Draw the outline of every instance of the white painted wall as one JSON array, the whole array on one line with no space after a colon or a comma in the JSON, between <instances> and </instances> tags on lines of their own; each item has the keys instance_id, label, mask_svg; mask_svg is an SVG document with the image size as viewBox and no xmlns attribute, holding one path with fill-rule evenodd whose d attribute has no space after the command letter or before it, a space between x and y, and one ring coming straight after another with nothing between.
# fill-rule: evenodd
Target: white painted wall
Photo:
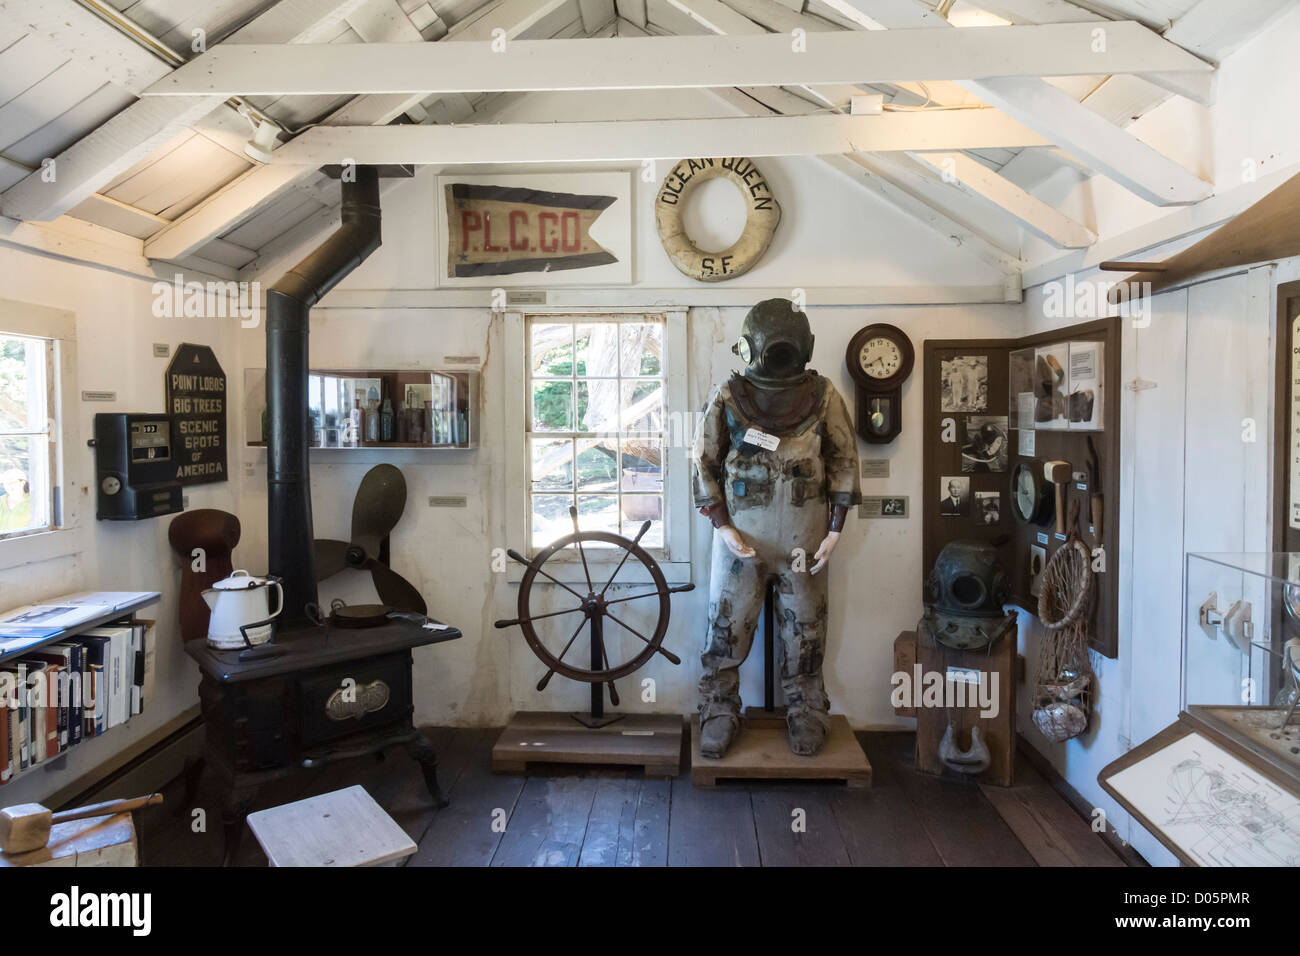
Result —
<instances>
[{"instance_id":1,"label":"white painted wall","mask_svg":"<svg viewBox=\"0 0 1300 956\"><path fill-rule=\"evenodd\" d=\"M72 436L64 447L65 497L78 529L65 554L33 563L23 563L37 548L20 540L5 542L0 554L0 608L9 608L80 589L160 590L163 601L141 615L158 620L155 692L141 715L101 737L86 742L60 759L33 769L0 789L0 803L37 801L92 771L96 766L197 704L198 669L183 652L176 623L180 568L166 540L169 519L134 522L95 521L93 454L87 445L95 412L150 412L163 410L166 359L153 357L152 343L178 344L183 341L211 345L230 379L236 377L235 320L153 318L151 277L74 263L7 246L0 248L0 286L4 299L62 310L75 315L76 363L74 394L84 389L117 391L116 403L75 403L65 411ZM219 508L239 513L236 483L219 483L188 487L189 506ZM240 421L237 406L229 412L232 421ZM232 388L230 398L237 403L240 395ZM237 559L248 553L242 546L236 553Z\"/></svg>"},{"instance_id":2,"label":"white painted wall","mask_svg":"<svg viewBox=\"0 0 1300 956\"><path fill-rule=\"evenodd\" d=\"M520 400L519 384L501 375L503 320L483 309L393 308L384 299L388 289L431 290L435 261L434 174L424 171L385 197L384 245L339 287L312 312L312 362L321 367L439 366L445 355L483 355L482 448L459 452L314 453L312 479L317 535L344 535L353 494L368 467L388 459L403 469L408 483L408 510L393 537L393 565L423 590L433 613L465 630L462 641L416 651L417 719L430 723L498 725L517 709L563 709L584 707L588 688L557 677L543 695L533 689L543 670L515 630L496 631L492 621L515 616L516 587L490 570L492 548L506 547L504 487L523 478L507 468L507 443L523 438L504 434L503 403ZM752 296L744 288L806 288L817 342L813 364L851 401L854 392L842 358L851 334L872 321L895 323L911 336L919 354L924 338L1014 336L1024 321L1019 304L912 307L817 307L819 287L922 287L1001 284L997 273L811 158L762 162L785 212L776 239L757 269L727 285L746 306L689 310L690 355L667 357L688 362L690 386L686 411L700 409L710 387L738 364L730 351ZM905 521L851 521L830 569L832 637L826 670L833 706L861 727L909 724L893 715L888 699L893 637L914 625L921 611L920 480L921 371L918 367L904 391L904 434L884 450L861 444L862 457L889 457L894 477L864 482L864 492L910 494L917 515ZM706 620L709 524L700 517L691 522L696 591L676 597L668 646L684 658L680 669L658 658L635 676L656 678L659 700L643 706L630 681L621 689L625 708L685 713L692 710ZM652 288L700 288L675 270L660 248L650 210L656 185L635 182L636 286ZM245 457L254 475L241 475L241 514L248 541L265 526L265 453L251 449ZM725 188L701 193L702 221L738 215ZM241 331L240 359L253 368L265 363L261 334ZM371 595L365 576L347 583L341 574L321 594ZM746 669L746 698L761 701L761 654ZM467 509L430 509L429 495L466 495ZM631 290L629 305L653 306ZM563 306L563 291L552 293L552 307Z\"/></svg>"},{"instance_id":3,"label":"white painted wall","mask_svg":"<svg viewBox=\"0 0 1300 956\"><path fill-rule=\"evenodd\" d=\"M1121 383L1106 383L1109 396L1122 400L1120 540L1115 571L1120 574L1119 655L1113 660L1093 656L1100 694L1087 735L1061 744L1047 743L1029 720L1032 688L1022 684L1017 714L1022 734L1093 804L1104 809L1121 834L1155 865L1177 861L1101 790L1096 778L1101 768L1175 721L1180 709L1180 668L1184 594L1184 554L1190 552L1253 552L1269 550L1270 451L1275 267L1266 266L1155 296L1149 327L1124 323ZM1021 615L1020 640L1032 673L1042 632L1036 617ZM1032 332L1071 323L1043 318L1041 287L1026 299ZM1202 677L1222 667L1222 659L1191 658L1189 672ZM1243 420L1255 419L1259 441L1243 442ZM1282 263L1283 272L1295 273L1296 262ZM1206 595L1199 591L1191 596L1198 607ZM1145 387L1135 391L1126 386L1140 380Z\"/></svg>"},{"instance_id":4,"label":"white painted wall","mask_svg":"<svg viewBox=\"0 0 1300 956\"><path fill-rule=\"evenodd\" d=\"M1300 39L1300 5L1228 56L1220 66L1216 104L1205 108L1175 95L1131 124L1127 131L1213 184L1219 197L1245 185L1250 178L1261 179L1278 172L1300 173L1300 127L1284 120L1279 93L1300 86L1300 65L1291 53ZM1032 191L1039 198L1094 230L1104 241L1169 217L1178 217L1184 210L1149 204L1103 176L1086 177L1073 168L1063 168ZM1061 251L1033 235L1023 234L1022 256L1032 268L1061 256ZM1133 250L1109 250L1122 257ZM1200 237L1192 236L1173 251Z\"/></svg>"}]
</instances>

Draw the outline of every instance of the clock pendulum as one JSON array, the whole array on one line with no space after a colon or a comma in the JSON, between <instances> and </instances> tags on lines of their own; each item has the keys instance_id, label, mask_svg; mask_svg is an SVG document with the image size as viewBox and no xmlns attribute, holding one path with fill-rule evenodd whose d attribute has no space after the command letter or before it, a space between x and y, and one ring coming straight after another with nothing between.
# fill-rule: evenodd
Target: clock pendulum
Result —
<instances>
[{"instance_id":1,"label":"clock pendulum","mask_svg":"<svg viewBox=\"0 0 1300 956\"><path fill-rule=\"evenodd\" d=\"M859 330L851 339L846 352L846 364L855 383L856 399L856 430L866 442L880 444L890 443L901 431L901 390L903 382L911 375L914 359L913 347L906 334L896 327L888 324L874 324Z\"/></svg>"}]
</instances>

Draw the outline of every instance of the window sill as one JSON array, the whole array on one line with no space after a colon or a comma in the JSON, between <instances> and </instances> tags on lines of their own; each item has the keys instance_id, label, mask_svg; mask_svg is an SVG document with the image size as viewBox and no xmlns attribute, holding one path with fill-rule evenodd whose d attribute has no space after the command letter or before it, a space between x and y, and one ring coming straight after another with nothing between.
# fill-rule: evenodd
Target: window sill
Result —
<instances>
[{"instance_id":1,"label":"window sill","mask_svg":"<svg viewBox=\"0 0 1300 956\"><path fill-rule=\"evenodd\" d=\"M576 558L572 561L557 562L561 571L556 572L557 560L549 561L545 569L565 585L586 588L587 582L581 561ZM692 569L690 561L657 560L668 584L672 586L690 583L692 579ZM614 587L625 584L645 585L652 583L649 574L643 566L630 559L618 573ZM594 583L602 587L618 565L618 559L594 558L588 555L588 566ZM506 571L508 583L519 584L526 568L511 560ZM555 587L556 583L540 575L535 580L534 584Z\"/></svg>"},{"instance_id":2,"label":"window sill","mask_svg":"<svg viewBox=\"0 0 1300 956\"><path fill-rule=\"evenodd\" d=\"M82 550L79 529L74 527L69 527L10 538L0 539L0 571L78 554Z\"/></svg>"}]
</instances>

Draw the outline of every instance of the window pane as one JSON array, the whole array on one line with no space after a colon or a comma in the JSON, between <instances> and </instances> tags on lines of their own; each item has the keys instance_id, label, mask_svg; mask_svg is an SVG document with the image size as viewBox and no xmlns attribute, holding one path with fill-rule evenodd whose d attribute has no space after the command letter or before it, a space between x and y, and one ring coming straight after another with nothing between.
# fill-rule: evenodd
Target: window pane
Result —
<instances>
[{"instance_id":1,"label":"window pane","mask_svg":"<svg viewBox=\"0 0 1300 956\"><path fill-rule=\"evenodd\" d=\"M645 324L626 323L621 326L621 374L627 376L662 375L662 355L663 327L661 323Z\"/></svg>"},{"instance_id":2,"label":"window pane","mask_svg":"<svg viewBox=\"0 0 1300 956\"><path fill-rule=\"evenodd\" d=\"M622 535L634 539L642 524L647 520L651 521L651 527L641 541L641 546L647 548L663 548L663 499L660 495L628 494L622 495Z\"/></svg>"},{"instance_id":3,"label":"window pane","mask_svg":"<svg viewBox=\"0 0 1300 956\"><path fill-rule=\"evenodd\" d=\"M536 494L531 497L532 546L536 549L544 548L556 539L572 532L572 522L568 511L574 502L571 495L549 494Z\"/></svg>"},{"instance_id":4,"label":"window pane","mask_svg":"<svg viewBox=\"0 0 1300 956\"><path fill-rule=\"evenodd\" d=\"M637 438L623 438L621 445L622 452L620 465L622 488L623 492L662 492L663 488L662 466L663 458L663 444L657 437Z\"/></svg>"},{"instance_id":5,"label":"window pane","mask_svg":"<svg viewBox=\"0 0 1300 956\"><path fill-rule=\"evenodd\" d=\"M564 324L531 324L530 360L533 377L571 377L573 373L572 325Z\"/></svg>"},{"instance_id":6,"label":"window pane","mask_svg":"<svg viewBox=\"0 0 1300 956\"><path fill-rule=\"evenodd\" d=\"M617 484L617 473L615 465L615 442L611 441L581 448L586 443L580 442L580 450L577 456L577 487L579 491L613 491Z\"/></svg>"},{"instance_id":7,"label":"window pane","mask_svg":"<svg viewBox=\"0 0 1300 956\"><path fill-rule=\"evenodd\" d=\"M576 424L575 429L579 431L600 431L605 429L592 426L588 423L592 420L592 410L590 396L589 383L580 380L576 385Z\"/></svg>"},{"instance_id":8,"label":"window pane","mask_svg":"<svg viewBox=\"0 0 1300 956\"><path fill-rule=\"evenodd\" d=\"M46 454L47 444L45 440L26 437L0 438L0 534L4 534L43 527L48 524L44 506L43 476L45 471L39 456Z\"/></svg>"},{"instance_id":9,"label":"window pane","mask_svg":"<svg viewBox=\"0 0 1300 956\"><path fill-rule=\"evenodd\" d=\"M577 346L578 375L589 377L616 377L619 373L619 327L617 323L605 322L578 325L574 328Z\"/></svg>"},{"instance_id":10,"label":"window pane","mask_svg":"<svg viewBox=\"0 0 1300 956\"><path fill-rule=\"evenodd\" d=\"M587 495L579 494L577 497L580 529L584 531L601 531L619 534L619 519L616 495ZM584 544L584 548L613 547L599 543Z\"/></svg>"},{"instance_id":11,"label":"window pane","mask_svg":"<svg viewBox=\"0 0 1300 956\"><path fill-rule=\"evenodd\" d=\"M530 444L531 450L531 478L533 491L571 490L573 481L572 441L568 439L533 439Z\"/></svg>"},{"instance_id":12,"label":"window pane","mask_svg":"<svg viewBox=\"0 0 1300 956\"><path fill-rule=\"evenodd\" d=\"M658 432L662 430L663 380L641 380L621 382L621 429L626 432Z\"/></svg>"},{"instance_id":13,"label":"window pane","mask_svg":"<svg viewBox=\"0 0 1300 956\"><path fill-rule=\"evenodd\" d=\"M0 429L13 430L46 430L45 343L40 340L9 336L0 336Z\"/></svg>"},{"instance_id":14,"label":"window pane","mask_svg":"<svg viewBox=\"0 0 1300 956\"><path fill-rule=\"evenodd\" d=\"M548 381L546 382L534 382L532 388L532 431L573 431L573 383L566 381Z\"/></svg>"}]
</instances>

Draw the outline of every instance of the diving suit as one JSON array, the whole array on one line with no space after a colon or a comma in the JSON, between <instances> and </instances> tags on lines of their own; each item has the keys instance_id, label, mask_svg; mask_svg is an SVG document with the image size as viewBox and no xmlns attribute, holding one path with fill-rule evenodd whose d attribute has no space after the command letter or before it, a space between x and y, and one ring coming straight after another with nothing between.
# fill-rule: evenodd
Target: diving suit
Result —
<instances>
[{"instance_id":1,"label":"diving suit","mask_svg":"<svg viewBox=\"0 0 1300 956\"><path fill-rule=\"evenodd\" d=\"M708 631L700 686L701 754L722 757L738 733L740 713L739 668L749 652L768 581L776 580L776 622L790 746L796 754L813 755L822 747L830 723L822 673L827 627L827 590L824 569L839 538L849 507L861 501L856 436L843 398L827 379L806 368L815 343L806 315L784 299L768 299L749 311L734 351L747 366L712 391L692 453L693 503L713 524Z\"/></svg>"}]
</instances>

